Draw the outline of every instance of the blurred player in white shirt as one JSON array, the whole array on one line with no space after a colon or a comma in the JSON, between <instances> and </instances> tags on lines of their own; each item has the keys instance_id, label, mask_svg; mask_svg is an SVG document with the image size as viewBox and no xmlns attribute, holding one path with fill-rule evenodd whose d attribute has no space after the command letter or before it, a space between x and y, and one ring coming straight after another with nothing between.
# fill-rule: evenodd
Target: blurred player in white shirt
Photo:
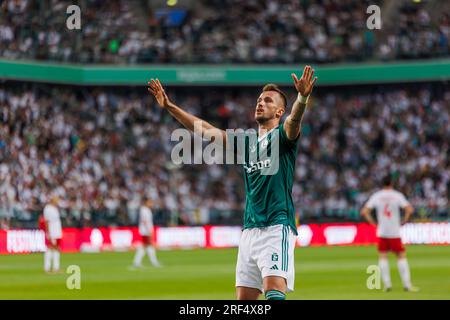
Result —
<instances>
[{"instance_id":1,"label":"blurred player in white shirt","mask_svg":"<svg viewBox=\"0 0 450 320\"><path fill-rule=\"evenodd\" d=\"M400 231L400 227L408 221L414 210L403 194L395 190L394 191L392 177L389 175L383 179L383 188L372 195L363 208L361 213L369 223L377 227L378 246L379 256L379 265L384 286L384 291L392 291L392 286L389 268L389 263L387 254L390 250L395 253L397 257L398 268L405 291L415 292L419 290L411 284L410 272L405 250L401 240ZM376 210L378 225L374 220L371 215L372 209ZM400 210L405 209L405 215L402 221Z\"/></svg>"},{"instance_id":2,"label":"blurred player in white shirt","mask_svg":"<svg viewBox=\"0 0 450 320\"><path fill-rule=\"evenodd\" d=\"M153 266L157 267L161 266L157 259L155 249L152 242L153 230L154 230L153 221L153 217L151 209L152 205L152 200L148 198L145 198L144 201L139 210L139 233L142 238L142 246L138 246L136 252L133 263L133 267L142 267L142 261L146 252L149 257L150 261Z\"/></svg>"},{"instance_id":3,"label":"blurred player in white shirt","mask_svg":"<svg viewBox=\"0 0 450 320\"><path fill-rule=\"evenodd\" d=\"M60 250L62 235L62 229L60 215L58 208L58 197L54 195L50 198L49 203L45 206L43 212L46 240L46 244L47 248L44 255L44 270L47 272L59 272L60 264ZM53 263L53 269L51 268Z\"/></svg>"}]
</instances>

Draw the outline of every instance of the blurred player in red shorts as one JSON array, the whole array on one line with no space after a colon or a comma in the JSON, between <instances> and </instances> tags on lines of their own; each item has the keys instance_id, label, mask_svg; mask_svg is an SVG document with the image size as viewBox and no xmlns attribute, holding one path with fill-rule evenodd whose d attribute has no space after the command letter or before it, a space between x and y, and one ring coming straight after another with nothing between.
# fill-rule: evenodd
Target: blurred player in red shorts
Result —
<instances>
[{"instance_id":1,"label":"blurred player in red shorts","mask_svg":"<svg viewBox=\"0 0 450 320\"><path fill-rule=\"evenodd\" d=\"M384 291L391 291L392 287L389 268L388 254L389 250L397 256L398 268L405 291L417 292L419 289L411 285L410 272L405 250L400 237L400 226L406 223L414 212L413 208L402 193L394 190L392 178L389 174L383 180L383 186L382 190L376 192L371 196L362 210L361 213L370 224L377 226L378 245L379 257L379 265L384 286ZM371 212L374 208L376 212L378 224L372 219ZM400 209L405 209L405 219L401 220Z\"/></svg>"},{"instance_id":2,"label":"blurred player in red shorts","mask_svg":"<svg viewBox=\"0 0 450 320\"><path fill-rule=\"evenodd\" d=\"M62 236L62 229L60 215L58 208L58 198L56 195L52 195L49 202L44 208L43 216L39 220L40 228L45 231L46 245L47 249L44 255L44 268L45 272L52 272L52 262L53 264L53 272L59 272L60 262L60 248Z\"/></svg>"},{"instance_id":3,"label":"blurred player in red shorts","mask_svg":"<svg viewBox=\"0 0 450 320\"><path fill-rule=\"evenodd\" d=\"M153 266L157 267L161 266L157 259L155 250L152 239L153 235L153 217L152 213L151 208L153 204L151 199L147 198L143 198L143 203L140 208L139 213L139 232L142 238L142 246L138 246L136 252L133 263L134 267L142 267L142 260L146 252Z\"/></svg>"}]
</instances>

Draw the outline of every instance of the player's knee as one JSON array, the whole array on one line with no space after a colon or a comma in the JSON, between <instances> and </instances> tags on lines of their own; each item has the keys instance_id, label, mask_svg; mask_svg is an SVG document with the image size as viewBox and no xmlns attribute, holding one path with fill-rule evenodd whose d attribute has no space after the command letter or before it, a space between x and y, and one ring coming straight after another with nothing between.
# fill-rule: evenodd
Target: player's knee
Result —
<instances>
[{"instance_id":1,"label":"player's knee","mask_svg":"<svg viewBox=\"0 0 450 320\"><path fill-rule=\"evenodd\" d=\"M382 260L382 259L386 259L388 258L388 254L385 252L380 252L379 255L379 259Z\"/></svg>"},{"instance_id":2,"label":"player's knee","mask_svg":"<svg viewBox=\"0 0 450 320\"><path fill-rule=\"evenodd\" d=\"M236 291L237 299L238 300L256 300L258 299L261 292L257 289L253 288L239 287L238 286Z\"/></svg>"},{"instance_id":3,"label":"player's knee","mask_svg":"<svg viewBox=\"0 0 450 320\"><path fill-rule=\"evenodd\" d=\"M284 278L280 276L266 276L263 281L264 289L266 292L272 290L276 290L282 292L286 292L287 284L287 280Z\"/></svg>"}]
</instances>

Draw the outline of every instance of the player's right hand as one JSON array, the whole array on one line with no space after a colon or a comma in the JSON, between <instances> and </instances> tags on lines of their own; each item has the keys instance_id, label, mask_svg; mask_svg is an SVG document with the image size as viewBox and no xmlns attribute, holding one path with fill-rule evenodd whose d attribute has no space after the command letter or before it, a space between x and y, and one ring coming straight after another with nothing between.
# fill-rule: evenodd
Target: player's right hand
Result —
<instances>
[{"instance_id":1,"label":"player's right hand","mask_svg":"<svg viewBox=\"0 0 450 320\"><path fill-rule=\"evenodd\" d=\"M170 101L166 93L159 80L157 78L156 81L154 79L150 79L152 80L148 82L149 88L148 86L148 91L154 96L158 103L162 108L167 108L170 102Z\"/></svg>"}]
</instances>

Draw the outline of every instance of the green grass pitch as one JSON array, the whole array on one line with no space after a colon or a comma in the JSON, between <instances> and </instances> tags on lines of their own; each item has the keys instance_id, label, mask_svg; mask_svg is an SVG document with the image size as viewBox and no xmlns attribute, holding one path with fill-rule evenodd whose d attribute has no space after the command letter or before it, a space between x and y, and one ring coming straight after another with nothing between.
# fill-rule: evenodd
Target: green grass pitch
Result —
<instances>
[{"instance_id":1,"label":"green grass pitch","mask_svg":"<svg viewBox=\"0 0 450 320\"><path fill-rule=\"evenodd\" d=\"M187 250L158 251L158 257L164 266L160 270L149 266L148 260L144 260L146 265L143 269L133 271L128 269L135 252L107 253L61 254L62 271L70 265L78 265L81 269L81 290L68 290L65 283L70 274L45 274L42 269L43 263L43 254L17 255L0 255L0 299L165 299L169 300L226 299L235 300L234 276L237 253L235 249ZM291 300L296 299L450 299L450 246L407 246L407 251L413 283L422 290L417 293L403 292L395 259L391 255L390 262L393 291L388 293L367 289L366 282L369 276L366 272L367 266L378 263L375 246L363 247L312 247L296 249L295 266L296 270L295 291L286 297Z\"/></svg>"}]
</instances>

